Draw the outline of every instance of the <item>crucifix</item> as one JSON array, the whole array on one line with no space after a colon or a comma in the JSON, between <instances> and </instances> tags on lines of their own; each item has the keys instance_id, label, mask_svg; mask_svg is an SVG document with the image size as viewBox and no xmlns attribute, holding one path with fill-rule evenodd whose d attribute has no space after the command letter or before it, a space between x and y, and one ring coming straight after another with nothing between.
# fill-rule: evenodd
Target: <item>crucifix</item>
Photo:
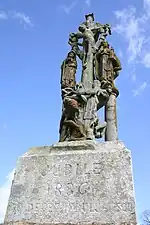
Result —
<instances>
[{"instance_id":1,"label":"crucifix","mask_svg":"<svg viewBox=\"0 0 150 225\"><path fill-rule=\"evenodd\" d=\"M99 108L104 106L109 98L109 93L107 89L101 87L101 82L97 75L96 65L97 57L101 51L102 46L106 39L107 35L111 34L111 30L108 24L103 25L94 21L94 14L89 14L85 16L86 21L79 25L77 33L71 33L68 43L72 46L71 52L68 57L72 56L74 58L65 60L66 63L62 67L62 75L61 79L64 83L68 83L67 87L63 86L62 90L63 106L63 110L60 128L60 141L69 140L85 140L87 139L92 140L96 138L100 138L104 135L106 126L106 122L101 123L97 116L97 112ZM66 80L69 79L75 79L76 68L78 68L73 65L77 65L76 56L80 58L82 62L82 69L81 82L77 85L75 80ZM74 86L68 85L70 84L74 84ZM100 63L97 64L100 66Z\"/></svg>"}]
</instances>

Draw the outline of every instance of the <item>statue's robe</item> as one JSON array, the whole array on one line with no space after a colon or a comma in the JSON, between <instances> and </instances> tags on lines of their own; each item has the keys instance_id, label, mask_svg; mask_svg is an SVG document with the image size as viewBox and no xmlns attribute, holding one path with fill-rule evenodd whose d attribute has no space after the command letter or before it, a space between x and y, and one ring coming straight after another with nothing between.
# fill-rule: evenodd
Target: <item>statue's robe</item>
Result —
<instances>
[{"instance_id":1,"label":"statue's robe","mask_svg":"<svg viewBox=\"0 0 150 225\"><path fill-rule=\"evenodd\" d=\"M63 62L61 68L61 88L63 89L68 87L73 88L75 87L76 83L75 75L76 75L77 64L76 59L68 58L66 58Z\"/></svg>"}]
</instances>

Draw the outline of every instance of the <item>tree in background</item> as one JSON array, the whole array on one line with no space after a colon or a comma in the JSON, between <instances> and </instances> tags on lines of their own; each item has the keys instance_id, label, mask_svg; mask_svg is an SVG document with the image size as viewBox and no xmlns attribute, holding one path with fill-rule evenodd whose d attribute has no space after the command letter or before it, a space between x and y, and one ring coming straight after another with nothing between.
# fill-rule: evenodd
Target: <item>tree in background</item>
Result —
<instances>
[{"instance_id":1,"label":"tree in background","mask_svg":"<svg viewBox=\"0 0 150 225\"><path fill-rule=\"evenodd\" d=\"M142 219L144 223L144 225L150 225L150 210L146 210L143 212Z\"/></svg>"}]
</instances>

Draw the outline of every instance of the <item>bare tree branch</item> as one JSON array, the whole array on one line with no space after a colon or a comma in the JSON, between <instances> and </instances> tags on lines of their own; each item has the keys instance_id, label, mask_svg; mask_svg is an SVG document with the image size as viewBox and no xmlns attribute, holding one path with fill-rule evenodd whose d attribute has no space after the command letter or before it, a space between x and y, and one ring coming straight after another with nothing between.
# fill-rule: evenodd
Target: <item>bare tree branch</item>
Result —
<instances>
[{"instance_id":1,"label":"bare tree branch","mask_svg":"<svg viewBox=\"0 0 150 225\"><path fill-rule=\"evenodd\" d=\"M150 210L146 210L143 212L143 216L142 216L144 224L146 225L150 225Z\"/></svg>"}]
</instances>

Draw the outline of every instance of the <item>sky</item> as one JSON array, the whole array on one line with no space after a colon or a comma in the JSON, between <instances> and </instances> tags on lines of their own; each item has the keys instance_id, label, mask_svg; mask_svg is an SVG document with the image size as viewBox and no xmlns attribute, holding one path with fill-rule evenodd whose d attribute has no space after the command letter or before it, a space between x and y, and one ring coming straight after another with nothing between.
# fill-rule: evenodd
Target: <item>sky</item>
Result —
<instances>
[{"instance_id":1,"label":"sky","mask_svg":"<svg viewBox=\"0 0 150 225\"><path fill-rule=\"evenodd\" d=\"M84 15L93 12L95 15L95 20L101 23L109 23L112 27L112 34L108 39L111 46L115 48L116 53L120 59L122 64L122 71L117 79L116 84L120 91L120 95L117 100L117 110L119 138L132 153L133 169L135 186L136 202L138 218L145 209L150 209L150 165L149 161L150 155L149 147L150 123L150 103L149 105L150 84L150 0L104 0L57 0L53 1L49 0L0 0L0 106L0 181L0 221L3 221L8 199L12 179L17 159L27 151L30 147L46 145L50 145L58 142L58 132L61 113L60 78L60 67L70 48L67 44L69 33L77 31L78 25L84 21Z\"/></svg>"}]
</instances>

